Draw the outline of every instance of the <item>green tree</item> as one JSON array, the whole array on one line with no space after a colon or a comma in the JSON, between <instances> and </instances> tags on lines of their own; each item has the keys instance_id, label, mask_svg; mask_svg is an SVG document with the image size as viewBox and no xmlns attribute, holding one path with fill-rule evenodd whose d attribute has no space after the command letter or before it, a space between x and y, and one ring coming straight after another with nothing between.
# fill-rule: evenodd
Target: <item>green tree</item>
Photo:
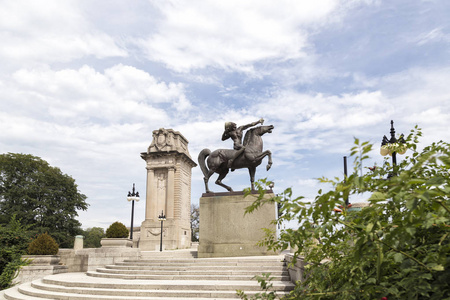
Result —
<instances>
[{"instance_id":1,"label":"green tree","mask_svg":"<svg viewBox=\"0 0 450 300\"><path fill-rule=\"evenodd\" d=\"M105 232L103 228L99 227L92 227L94 228L89 228L82 232L85 237L84 242L84 248L100 248L101 246L101 239L105 237Z\"/></svg>"},{"instance_id":2,"label":"green tree","mask_svg":"<svg viewBox=\"0 0 450 300\"><path fill-rule=\"evenodd\" d=\"M198 242L199 240L199 206L194 204L191 204L191 216L190 220L191 232L191 241L194 242Z\"/></svg>"},{"instance_id":3,"label":"green tree","mask_svg":"<svg viewBox=\"0 0 450 300\"><path fill-rule=\"evenodd\" d=\"M24 225L31 225L31 229L39 233L49 232L57 241L61 247L70 247L73 243L74 236L80 233L80 222L75 219L78 215L77 210L87 210L86 195L81 194L78 190L74 179L67 174L63 174L59 168L53 167L40 158L33 155L8 153L0 155L0 224L7 224L10 215L16 214Z\"/></svg>"},{"instance_id":4,"label":"green tree","mask_svg":"<svg viewBox=\"0 0 450 300\"><path fill-rule=\"evenodd\" d=\"M14 214L10 219L8 224L4 225L0 224L0 290L3 289L9 288L14 277L15 271L22 266L28 263L21 261L21 255L25 254L28 246L31 240L31 234L28 230L30 226L23 226Z\"/></svg>"},{"instance_id":5,"label":"green tree","mask_svg":"<svg viewBox=\"0 0 450 300\"><path fill-rule=\"evenodd\" d=\"M357 138L351 155L355 157L355 168L353 174L343 179L334 179L320 178L322 182L330 183L333 188L327 192L320 191L313 202L306 202L303 197L293 197L291 188L269 201L280 203L283 214L277 222L297 220L300 224L298 228L282 230L280 239L276 240L274 233L269 233L261 245L266 245L270 249L286 249L290 245L298 249L295 253L296 258L303 256L305 261L309 263L306 270L309 276L305 283L297 282L295 290L285 299L380 299L385 296L388 300L399 299L450 299L450 161L450 144L441 141L424 148L421 152L417 152L417 140L421 133L417 128L408 136L407 143L410 155L394 168L387 158L382 166L361 175L360 169L372 148L368 142L360 143ZM355 194L367 195L369 206L359 211L353 211L345 206L345 199ZM260 197L247 209L249 213L264 203L264 198ZM387 179L389 173L396 174ZM260 185L261 194L265 189Z\"/></svg>"}]
</instances>

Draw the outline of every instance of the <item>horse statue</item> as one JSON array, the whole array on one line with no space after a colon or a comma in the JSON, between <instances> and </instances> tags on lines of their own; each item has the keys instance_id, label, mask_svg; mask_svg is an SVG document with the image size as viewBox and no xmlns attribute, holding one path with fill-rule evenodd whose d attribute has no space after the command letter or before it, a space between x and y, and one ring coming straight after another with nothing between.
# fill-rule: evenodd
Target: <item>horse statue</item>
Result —
<instances>
[{"instance_id":1,"label":"horse statue","mask_svg":"<svg viewBox=\"0 0 450 300\"><path fill-rule=\"evenodd\" d=\"M254 190L254 183L256 167L260 165L264 157L268 156L268 163L265 169L269 170L272 165L271 151L267 150L263 152L263 141L261 136L267 133L271 133L274 127L272 124L267 126L260 126L248 130L245 135L243 144L245 148L244 152L235 159L232 166L232 169L248 168L250 176L251 185L251 189ZM218 173L219 176L215 183L225 188L229 191L233 191L231 187L221 182L225 178L229 171L228 163L231 158L233 158L238 150L228 149L218 149L212 152L208 149L204 149L199 153L198 160L201 169L204 175L204 180L206 193L211 193L208 186L209 179L214 173Z\"/></svg>"}]
</instances>

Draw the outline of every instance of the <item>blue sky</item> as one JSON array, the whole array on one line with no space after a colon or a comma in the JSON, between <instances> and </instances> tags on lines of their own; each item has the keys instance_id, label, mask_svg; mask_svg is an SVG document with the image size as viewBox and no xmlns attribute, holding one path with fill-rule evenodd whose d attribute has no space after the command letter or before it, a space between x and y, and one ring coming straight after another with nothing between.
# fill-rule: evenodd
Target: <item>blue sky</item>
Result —
<instances>
[{"instance_id":1,"label":"blue sky","mask_svg":"<svg viewBox=\"0 0 450 300\"><path fill-rule=\"evenodd\" d=\"M384 134L389 136L390 120L394 120L397 133L408 133L417 123L424 131L423 145L440 140L450 141L450 2L445 0L412 1L350 0L278 1L110 1L0 0L0 152L28 153L41 157L75 179L90 206L87 212L79 212L83 228L96 226L105 227L117 220L129 225L131 206L125 198L134 183L144 199L146 174L145 163L139 156L150 145L153 130L163 127L180 131L189 141L189 150L194 161L201 149L232 148L231 141L221 142L224 122L233 121L240 125L263 118L276 128L264 137L265 147L273 152L274 166L268 173L262 166L257 171L257 177L275 180L275 193L292 186L295 194L313 197L320 186L313 178L343 176L342 157L349 154L354 137L370 141L378 147ZM247 170L237 170L225 179L236 191L245 188L249 180ZM203 190L202 174L198 167L193 169L191 202L197 204ZM135 224L143 222L145 202L136 203ZM374 150L372 163L381 163L383 158ZM212 183L211 190L223 191Z\"/></svg>"}]
</instances>

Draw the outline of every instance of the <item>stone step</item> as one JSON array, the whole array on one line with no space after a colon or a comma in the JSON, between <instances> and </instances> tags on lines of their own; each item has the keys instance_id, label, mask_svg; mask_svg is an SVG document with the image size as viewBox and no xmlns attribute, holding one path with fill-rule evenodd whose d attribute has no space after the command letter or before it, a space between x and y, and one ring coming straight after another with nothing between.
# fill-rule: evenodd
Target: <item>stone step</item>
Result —
<instances>
[{"instance_id":1,"label":"stone step","mask_svg":"<svg viewBox=\"0 0 450 300\"><path fill-rule=\"evenodd\" d=\"M160 265L156 266L142 265L114 264L116 265L106 265L104 268L114 270L138 270L161 271L214 271L218 272L239 271L243 271L256 272L260 271L269 270L272 272L283 271L287 269L286 266L279 265L269 266L261 266L263 265L255 266L224 266L216 265L218 266L206 265L192 265L188 266L172 265Z\"/></svg>"},{"instance_id":2,"label":"stone step","mask_svg":"<svg viewBox=\"0 0 450 300\"><path fill-rule=\"evenodd\" d=\"M0 293L0 300L35 300L52 299L56 299L54 298L49 298L35 297L28 295L23 294L18 290L18 286L16 286L6 290L2 293ZM19 286L30 286L31 288L31 283L29 282L21 285Z\"/></svg>"},{"instance_id":3,"label":"stone step","mask_svg":"<svg viewBox=\"0 0 450 300\"><path fill-rule=\"evenodd\" d=\"M67 274L50 275L40 280L46 284L70 287L89 288L124 289L144 289L183 290L220 290L224 291L229 290L234 291L237 289L250 290L259 289L259 286L256 280L246 281L234 281L212 280L156 280L152 281L146 280L126 280L120 279L91 277L84 273L65 273ZM275 290L283 290L288 289L293 286L291 282L274 282L273 285Z\"/></svg>"},{"instance_id":4,"label":"stone step","mask_svg":"<svg viewBox=\"0 0 450 300\"><path fill-rule=\"evenodd\" d=\"M0 300L40 300L47 299L92 300L100 299L121 300L127 299L128 300L179 300L188 298L194 300L209 300L213 299L218 300L230 300L238 298L237 296L229 295L231 297L210 297L214 295L214 291L207 297L198 297L193 293L187 294L183 291L179 291L180 293L169 296L166 294L162 297L149 291L149 293L144 296L126 296L115 293L114 295L110 295L90 294L90 290L84 290L83 293L71 293L63 292L45 291L37 289L31 286L31 283L27 283L20 286L20 291L18 287L8 289L3 298L0 293ZM280 292L280 296L286 293Z\"/></svg>"},{"instance_id":5,"label":"stone step","mask_svg":"<svg viewBox=\"0 0 450 300\"><path fill-rule=\"evenodd\" d=\"M124 286L119 284L122 288L108 286L103 288L91 287L70 287L51 284L37 280L30 285L34 289L31 293L31 289L20 292L34 296L45 295L46 292L77 295L87 295L92 299L98 296L119 296L128 299L134 299L131 297L174 297L179 299L190 298L237 298L236 291L227 287L212 285L206 285L201 287L193 285L191 289L186 289L186 286L175 285L164 283L153 285L150 284L138 287L127 285ZM243 288L249 289L250 285L242 285ZM255 291L248 291L249 295L255 293Z\"/></svg>"},{"instance_id":6,"label":"stone step","mask_svg":"<svg viewBox=\"0 0 450 300\"><path fill-rule=\"evenodd\" d=\"M209 258L191 258L185 257L187 258L179 257L142 257L142 256L138 259L132 259L127 261L138 261L142 262L149 261L161 261L165 262L169 261L186 262L190 261L203 262L216 262L225 263L248 262L256 262L254 263L263 262L281 262L284 260L282 256L276 255L277 256L249 257L245 257Z\"/></svg>"},{"instance_id":7,"label":"stone step","mask_svg":"<svg viewBox=\"0 0 450 300\"><path fill-rule=\"evenodd\" d=\"M157 257L162 258L167 258L171 259L176 258L195 258L199 255L197 255L197 250L189 249L184 249L180 250L166 250L162 252L156 251L141 251L140 253L141 258L145 259L148 258L153 258Z\"/></svg>"},{"instance_id":8,"label":"stone step","mask_svg":"<svg viewBox=\"0 0 450 300\"><path fill-rule=\"evenodd\" d=\"M276 267L266 268L262 267L252 268L215 268L208 267L204 268L188 268L172 267L156 268L136 267L109 265L104 268L97 268L97 272L106 273L136 274L147 275L155 274L166 275L221 275L219 274L228 275L254 275L259 271L269 272L273 275L286 275L288 272L286 267Z\"/></svg>"},{"instance_id":9,"label":"stone step","mask_svg":"<svg viewBox=\"0 0 450 300\"><path fill-rule=\"evenodd\" d=\"M247 295L251 296L261 292L259 284L253 277L265 273L271 273L273 289L280 296L287 294L295 287L291 281L282 257L265 257L204 259L182 258L169 258L163 257L153 258L147 258L139 260L131 260L120 263L99 268L95 271L90 271L86 273L70 273L47 276L41 279L9 289L0 294L0 299L19 300L26 299L30 300L45 299L92 300L96 299L147 300L167 300L196 299L200 300L213 299L222 300L239 298L235 290L243 290Z\"/></svg>"},{"instance_id":10,"label":"stone step","mask_svg":"<svg viewBox=\"0 0 450 300\"><path fill-rule=\"evenodd\" d=\"M170 264L170 265L185 266L201 265L206 266L268 266L283 266L285 263L281 261L220 261L210 260L212 261L204 260L197 260L194 259L190 260L126 260L122 262L117 263L117 265L125 265L148 266L162 266Z\"/></svg>"},{"instance_id":11,"label":"stone step","mask_svg":"<svg viewBox=\"0 0 450 300\"><path fill-rule=\"evenodd\" d=\"M23 299L33 300L38 299L82 299L86 300L103 299L131 299L129 300L154 299L168 300L171 299L234 299L238 298L235 290L244 290L250 296L260 292L259 285L254 281L233 281L211 280L161 280L155 281L139 280L108 279L87 277L87 275L82 273L65 273L67 274L52 275L5 291L4 299L12 299L16 300ZM293 289L293 284L289 282L273 282L273 288L280 296L284 295Z\"/></svg>"},{"instance_id":12,"label":"stone step","mask_svg":"<svg viewBox=\"0 0 450 300\"><path fill-rule=\"evenodd\" d=\"M154 280L224 280L239 281L246 280L248 281L253 279L255 275L226 275L222 274L214 275L182 275L184 274L176 275L148 274L137 274L109 273L105 273L88 271L86 275L94 277L110 278L131 279ZM273 277L273 281L286 281L290 280L289 274L284 276L271 274L271 277Z\"/></svg>"}]
</instances>

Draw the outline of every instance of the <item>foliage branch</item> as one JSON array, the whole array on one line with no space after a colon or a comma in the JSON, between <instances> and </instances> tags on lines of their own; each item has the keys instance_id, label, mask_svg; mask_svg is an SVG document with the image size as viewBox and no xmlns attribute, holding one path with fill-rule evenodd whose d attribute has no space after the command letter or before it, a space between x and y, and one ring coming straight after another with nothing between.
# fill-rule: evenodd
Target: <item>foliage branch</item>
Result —
<instances>
[{"instance_id":1,"label":"foliage branch","mask_svg":"<svg viewBox=\"0 0 450 300\"><path fill-rule=\"evenodd\" d=\"M330 184L332 188L329 192L319 191L313 202L306 201L304 197L294 197L290 188L273 198L266 201L263 196L269 181L261 180L258 187L261 195L245 212L249 213L268 202L280 204L282 216L277 219L277 223L297 221L300 227L281 230L279 240L274 233L267 230L267 237L259 244L273 250L285 250L290 246L295 248L294 260L303 259L308 263L306 270L308 277L305 282L297 282L295 290L284 299L450 299L450 198L450 144L441 141L426 147L421 151L417 150L418 139L421 135L421 131L417 126L405 140L410 154L396 166L392 166L387 157L382 166L371 168L363 174L362 167L373 147L367 142L362 143L356 138L351 154L355 159L354 172L344 179L319 178L321 182ZM367 196L370 205L360 211L353 211L345 205L345 200L354 195Z\"/></svg>"}]
</instances>

